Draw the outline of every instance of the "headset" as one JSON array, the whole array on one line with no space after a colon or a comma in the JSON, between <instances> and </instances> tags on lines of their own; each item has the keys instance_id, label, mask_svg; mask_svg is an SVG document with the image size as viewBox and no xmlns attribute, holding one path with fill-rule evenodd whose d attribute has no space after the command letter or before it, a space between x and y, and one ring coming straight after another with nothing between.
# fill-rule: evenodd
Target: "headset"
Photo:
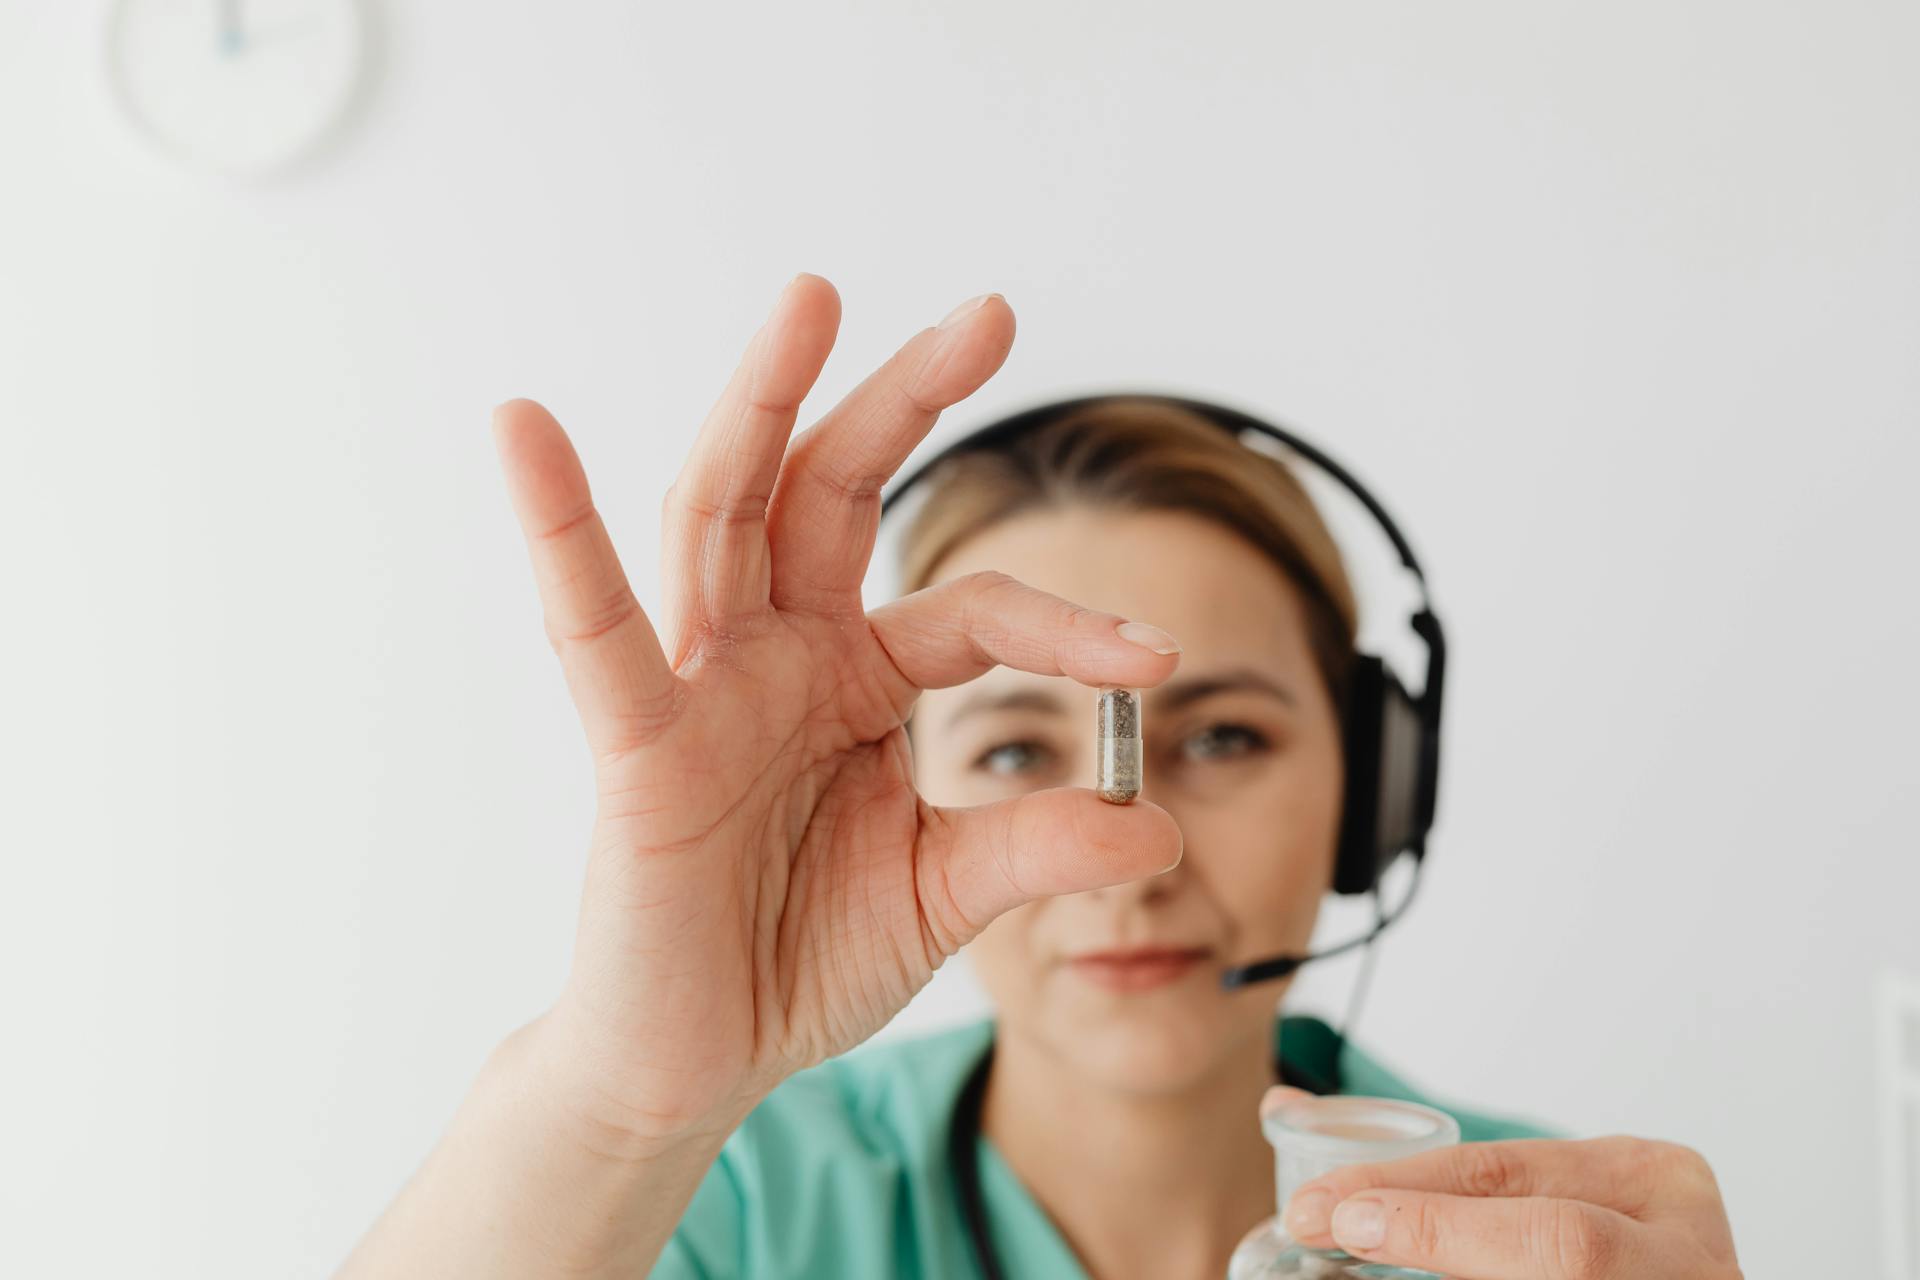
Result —
<instances>
[{"instance_id":1,"label":"headset","mask_svg":"<svg viewBox=\"0 0 1920 1280\"><path fill-rule=\"evenodd\" d=\"M956 456L1004 450L1027 435L1093 405L1113 401L1159 404L1184 410L1246 444L1249 436L1269 438L1309 461L1355 497L1384 532L1418 585L1419 603L1408 623L1424 645L1427 666L1419 695L1411 694L1380 657L1357 649L1341 714L1345 788L1332 888L1339 895L1372 895L1375 921L1368 931L1319 951L1274 956L1225 970L1220 981L1226 991L1284 977L1305 965L1364 946L1368 948L1347 1015L1335 1036L1334 1081L1290 1080L1284 1064L1276 1064L1282 1078L1322 1093L1338 1087L1339 1056L1371 970L1372 942L1402 916L1417 890L1436 807L1446 646L1424 574L1409 543L1381 503L1348 469L1294 432L1240 410L1198 399L1145 392L1113 392L1044 403L991 422L943 449L896 482L882 495L882 518L908 493ZM978 1171L976 1144L992 1047L964 1083L950 1121L949 1154L963 1228L986 1280L1002 1280L1004 1273L992 1242ZM1403 898L1391 912L1383 909L1380 888L1387 869L1402 855L1412 857L1413 875Z\"/></svg>"}]
</instances>

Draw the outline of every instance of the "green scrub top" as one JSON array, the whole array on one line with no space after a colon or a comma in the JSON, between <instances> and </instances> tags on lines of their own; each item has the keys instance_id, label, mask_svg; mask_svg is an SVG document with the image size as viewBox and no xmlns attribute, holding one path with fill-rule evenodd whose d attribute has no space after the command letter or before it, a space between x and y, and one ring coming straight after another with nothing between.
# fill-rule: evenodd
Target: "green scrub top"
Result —
<instances>
[{"instance_id":1,"label":"green scrub top","mask_svg":"<svg viewBox=\"0 0 1920 1280\"><path fill-rule=\"evenodd\" d=\"M869 1043L788 1078L763 1100L729 1139L701 1184L651 1275L654 1280L887 1277L975 1280L980 1276L963 1223L949 1159L949 1125L962 1085L992 1043L993 1021L988 1019L916 1038ZM1532 1124L1475 1113L1432 1101L1348 1043L1332 1079L1337 1038L1325 1021L1289 1015L1275 1021L1276 1051L1290 1079L1318 1082L1332 1092L1403 1099L1437 1106L1460 1121L1462 1141L1559 1136ZM977 1139L981 1192L996 1251L1020 1275L1086 1280L1086 1271L1057 1228L984 1135Z\"/></svg>"}]
</instances>

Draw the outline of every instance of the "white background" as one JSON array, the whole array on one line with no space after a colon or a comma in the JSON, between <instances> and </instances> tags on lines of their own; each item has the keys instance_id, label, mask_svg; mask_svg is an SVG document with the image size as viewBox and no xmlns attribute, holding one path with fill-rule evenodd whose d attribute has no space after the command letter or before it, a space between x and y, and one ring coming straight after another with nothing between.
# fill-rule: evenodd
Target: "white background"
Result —
<instances>
[{"instance_id":1,"label":"white background","mask_svg":"<svg viewBox=\"0 0 1920 1280\"><path fill-rule=\"evenodd\" d=\"M1122 383L1211 395L1288 418L1351 462L1407 521L1455 639L1442 822L1422 903L1384 949L1360 1042L1438 1096L1588 1132L1627 1131L1693 1143L1716 1162L1751 1276L1851 1275L1876 1266L1879 1221L1871 1014L1877 974L1919 971L1913 470L1920 465L1920 11L1909 3L1273 4L460 5L377 3L377 79L347 135L302 172L262 188L197 179L150 155L115 117L101 73L102 5L39 3L0 8L0 525L5 618L0 630L0 964L10 1045L0 1060L0 1274L214 1277L324 1274L433 1142L490 1045L552 998L565 967L590 807L589 775L490 450L488 410L511 394L542 398L574 432L643 599L655 598L658 503L701 416L784 281L803 268L833 279L846 302L842 341L813 404L826 407L904 338L974 292L1002 290L1021 320L1007 369L939 433L1041 397ZM958 969L910 1011L915 1026L970 1007ZM1335 1010L1348 969L1309 982L1301 1006Z\"/></svg>"}]
</instances>

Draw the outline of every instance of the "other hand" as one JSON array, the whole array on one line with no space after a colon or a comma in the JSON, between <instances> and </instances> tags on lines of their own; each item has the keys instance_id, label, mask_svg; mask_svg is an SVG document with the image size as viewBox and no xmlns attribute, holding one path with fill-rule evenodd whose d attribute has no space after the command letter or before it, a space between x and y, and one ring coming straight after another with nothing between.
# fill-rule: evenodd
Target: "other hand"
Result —
<instances>
[{"instance_id":1,"label":"other hand","mask_svg":"<svg viewBox=\"0 0 1920 1280\"><path fill-rule=\"evenodd\" d=\"M1461 1280L1739 1280L1741 1274L1717 1180L1705 1159L1684 1145L1622 1136L1581 1140L1529 1139L1465 1143L1391 1161L1349 1166L1305 1183L1290 1198L1281 1224L1294 1239L1310 1247L1340 1249L1362 1260L1434 1271ZM1261 1103L1263 1112L1299 1091L1274 1088Z\"/></svg>"}]
</instances>

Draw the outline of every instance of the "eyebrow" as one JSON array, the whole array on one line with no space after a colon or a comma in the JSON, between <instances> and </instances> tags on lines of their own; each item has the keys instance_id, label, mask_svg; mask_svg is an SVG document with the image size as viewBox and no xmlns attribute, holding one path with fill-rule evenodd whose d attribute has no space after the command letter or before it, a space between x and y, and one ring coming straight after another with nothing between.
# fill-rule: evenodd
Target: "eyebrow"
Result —
<instances>
[{"instance_id":1,"label":"eyebrow","mask_svg":"<svg viewBox=\"0 0 1920 1280\"><path fill-rule=\"evenodd\" d=\"M1049 690L1037 688L1024 688L997 693L978 693L970 696L960 703L945 721L945 727L949 729L967 716L989 711L1016 710L1028 710L1041 712L1064 713L1066 709L1064 700Z\"/></svg>"},{"instance_id":2,"label":"eyebrow","mask_svg":"<svg viewBox=\"0 0 1920 1280\"><path fill-rule=\"evenodd\" d=\"M1169 711L1177 710L1209 697L1228 692L1253 692L1265 694L1296 710L1301 704L1290 688L1251 668L1238 668L1216 673L1176 680L1145 692L1152 704ZM981 692L968 697L958 705L944 723L949 729L968 716L990 711L1024 710L1058 714L1067 711L1066 701L1050 690L1042 688L1022 688L996 693Z\"/></svg>"},{"instance_id":3,"label":"eyebrow","mask_svg":"<svg viewBox=\"0 0 1920 1280\"><path fill-rule=\"evenodd\" d=\"M1175 680L1146 692L1148 701L1168 710L1176 710L1211 696L1229 692L1255 692L1265 694L1296 710L1301 703L1290 688L1251 668L1238 668L1220 672Z\"/></svg>"}]
</instances>

